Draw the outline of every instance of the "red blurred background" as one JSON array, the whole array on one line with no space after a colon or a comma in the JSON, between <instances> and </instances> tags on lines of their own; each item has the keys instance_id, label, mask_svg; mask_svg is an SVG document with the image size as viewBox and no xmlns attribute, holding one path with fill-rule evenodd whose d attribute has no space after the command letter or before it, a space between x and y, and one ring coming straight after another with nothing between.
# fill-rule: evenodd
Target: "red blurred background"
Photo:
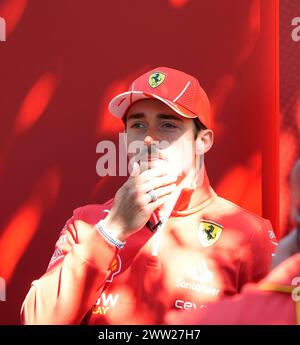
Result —
<instances>
[{"instance_id":1,"label":"red blurred background","mask_svg":"<svg viewBox=\"0 0 300 345\"><path fill-rule=\"evenodd\" d=\"M271 220L277 235L285 231L287 211L283 222L279 217L279 116L279 66L278 1L272 0L148 0L101 1L42 0L0 0L0 14L7 22L7 40L0 43L0 189L1 193L0 242L0 277L6 278L6 302L0 302L0 324L19 324L19 309L32 280L42 275L46 268L61 228L76 207L89 203L101 203L111 197L125 179L117 177L99 177L96 173L96 163L100 155L96 153L96 145L100 140L111 139L118 143L118 132L122 127L107 111L108 102L113 95L125 90L132 79L151 68L163 65L180 69L197 77L212 101L215 145L206 158L206 164L212 185L218 194Z\"/></svg>"}]
</instances>

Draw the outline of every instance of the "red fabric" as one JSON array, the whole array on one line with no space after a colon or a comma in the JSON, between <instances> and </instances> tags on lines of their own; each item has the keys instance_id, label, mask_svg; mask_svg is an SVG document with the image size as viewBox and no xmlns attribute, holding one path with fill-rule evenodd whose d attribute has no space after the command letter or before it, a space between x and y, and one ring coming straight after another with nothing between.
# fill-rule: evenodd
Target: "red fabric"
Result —
<instances>
[{"instance_id":1,"label":"red fabric","mask_svg":"<svg viewBox=\"0 0 300 345\"><path fill-rule=\"evenodd\" d=\"M284 286L290 286L292 291L291 281L296 277L300 275L300 254L296 254L285 261L275 269L264 279L258 284L247 284L243 289L241 294L235 296L213 304L210 304L205 308L196 312L186 312L170 314L167 318L167 322L173 324L254 324L258 325L269 324L278 324L293 325L297 324L296 315L296 306L290 292L266 291L261 290L263 285L267 283L274 284L281 284Z\"/></svg>"},{"instance_id":2,"label":"red fabric","mask_svg":"<svg viewBox=\"0 0 300 345\"><path fill-rule=\"evenodd\" d=\"M245 283L261 280L268 272L274 247L269 235L272 230L270 222L236 205L217 196L208 184L194 191L198 197L198 206L191 208L183 208L178 205L178 209L169 220L162 232L158 256L152 255L156 239L147 227L129 237L123 250L118 251L99 234L93 225L105 217L112 204L112 200L103 205L88 205L75 210L74 215L66 224L57 243L54 255L44 276L35 281L25 300L22 310L22 321L29 324L34 323L76 324L80 323L99 324L163 324L166 313L175 308L201 309L208 302L239 292ZM219 239L206 248L200 243L200 225L204 221L223 227Z\"/></svg>"},{"instance_id":3,"label":"red fabric","mask_svg":"<svg viewBox=\"0 0 300 345\"><path fill-rule=\"evenodd\" d=\"M169 104L177 109L188 117L199 117L200 121L208 127L210 127L210 102L205 92L199 84L198 80L194 77L178 70L166 67L158 67L138 77L131 85L127 93L123 93L115 97L110 104L110 109L113 114L118 117L123 117L133 101L133 92L139 92L144 94L138 96L138 99L147 98L155 96L162 98Z\"/></svg>"}]
</instances>

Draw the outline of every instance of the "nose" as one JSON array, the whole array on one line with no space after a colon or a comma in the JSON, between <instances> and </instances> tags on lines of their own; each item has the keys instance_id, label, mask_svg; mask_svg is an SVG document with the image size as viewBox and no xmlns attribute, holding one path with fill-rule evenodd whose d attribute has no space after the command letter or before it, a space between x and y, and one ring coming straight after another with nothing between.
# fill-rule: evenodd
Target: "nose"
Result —
<instances>
[{"instance_id":1,"label":"nose","mask_svg":"<svg viewBox=\"0 0 300 345\"><path fill-rule=\"evenodd\" d=\"M153 145L156 140L157 143L157 139L152 135L146 135L146 137L144 139L144 143L148 146L149 146Z\"/></svg>"},{"instance_id":2,"label":"nose","mask_svg":"<svg viewBox=\"0 0 300 345\"><path fill-rule=\"evenodd\" d=\"M159 144L158 138L148 134L149 135L146 135L144 139L144 143L148 151L148 155L153 155L157 153L157 151Z\"/></svg>"}]
</instances>

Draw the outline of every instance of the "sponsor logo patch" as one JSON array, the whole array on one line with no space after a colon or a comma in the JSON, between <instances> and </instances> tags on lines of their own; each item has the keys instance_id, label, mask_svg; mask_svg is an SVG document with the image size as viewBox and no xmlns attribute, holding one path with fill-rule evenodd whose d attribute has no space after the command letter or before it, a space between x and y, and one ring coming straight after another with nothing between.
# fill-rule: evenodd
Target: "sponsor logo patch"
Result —
<instances>
[{"instance_id":1,"label":"sponsor logo patch","mask_svg":"<svg viewBox=\"0 0 300 345\"><path fill-rule=\"evenodd\" d=\"M114 277L120 273L122 265L122 261L121 260L120 255L117 255L113 260L111 264L110 269L111 272L106 282L111 283L113 281Z\"/></svg>"},{"instance_id":2,"label":"sponsor logo patch","mask_svg":"<svg viewBox=\"0 0 300 345\"><path fill-rule=\"evenodd\" d=\"M106 293L102 293L101 295L96 302L92 309L92 313L97 315L106 315L108 311L110 308L114 308L119 298L119 294L112 295L114 294L109 293L107 296Z\"/></svg>"},{"instance_id":3,"label":"sponsor logo patch","mask_svg":"<svg viewBox=\"0 0 300 345\"><path fill-rule=\"evenodd\" d=\"M157 87L163 83L166 77L166 75L164 73L160 72L155 72L149 76L149 81L148 79L149 84L152 88L156 88Z\"/></svg>"},{"instance_id":4,"label":"sponsor logo patch","mask_svg":"<svg viewBox=\"0 0 300 345\"><path fill-rule=\"evenodd\" d=\"M213 280L213 273L210 271L206 262L204 259L202 259L199 264L195 265L194 267L189 270L189 275L191 279L198 282L207 283Z\"/></svg>"},{"instance_id":5,"label":"sponsor logo patch","mask_svg":"<svg viewBox=\"0 0 300 345\"><path fill-rule=\"evenodd\" d=\"M202 220L199 225L198 232L199 240L202 246L204 247L208 247L212 245L220 238L223 228L223 226L219 224L209 220Z\"/></svg>"},{"instance_id":6,"label":"sponsor logo patch","mask_svg":"<svg viewBox=\"0 0 300 345\"><path fill-rule=\"evenodd\" d=\"M178 278L175 284L176 288L181 289L186 289L199 292L200 293L216 296L219 294L220 290L219 288L208 286L202 283L197 283L184 280L185 279Z\"/></svg>"}]
</instances>

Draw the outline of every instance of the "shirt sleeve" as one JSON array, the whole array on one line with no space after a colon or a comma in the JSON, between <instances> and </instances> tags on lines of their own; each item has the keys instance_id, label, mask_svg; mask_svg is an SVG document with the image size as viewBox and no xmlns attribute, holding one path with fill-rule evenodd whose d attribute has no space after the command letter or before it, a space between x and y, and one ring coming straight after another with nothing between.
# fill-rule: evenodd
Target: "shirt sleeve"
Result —
<instances>
[{"instance_id":1,"label":"shirt sleeve","mask_svg":"<svg viewBox=\"0 0 300 345\"><path fill-rule=\"evenodd\" d=\"M257 282L266 276L269 272L271 268L272 258L278 244L271 224L269 220L264 219L260 226L257 226L254 230L247 244L244 248L241 253L241 260L239 280L239 291L243 285L248 282Z\"/></svg>"},{"instance_id":2,"label":"shirt sleeve","mask_svg":"<svg viewBox=\"0 0 300 345\"><path fill-rule=\"evenodd\" d=\"M95 225L87 223L80 219L81 208L74 210L73 217L68 220L62 230L56 243L54 252L47 269L45 273L40 279L33 281L30 289L23 303L21 310L21 320L23 324L79 324L95 302L104 285L105 280L110 273L110 266L118 251L116 247L105 240L96 229Z\"/></svg>"}]
</instances>

